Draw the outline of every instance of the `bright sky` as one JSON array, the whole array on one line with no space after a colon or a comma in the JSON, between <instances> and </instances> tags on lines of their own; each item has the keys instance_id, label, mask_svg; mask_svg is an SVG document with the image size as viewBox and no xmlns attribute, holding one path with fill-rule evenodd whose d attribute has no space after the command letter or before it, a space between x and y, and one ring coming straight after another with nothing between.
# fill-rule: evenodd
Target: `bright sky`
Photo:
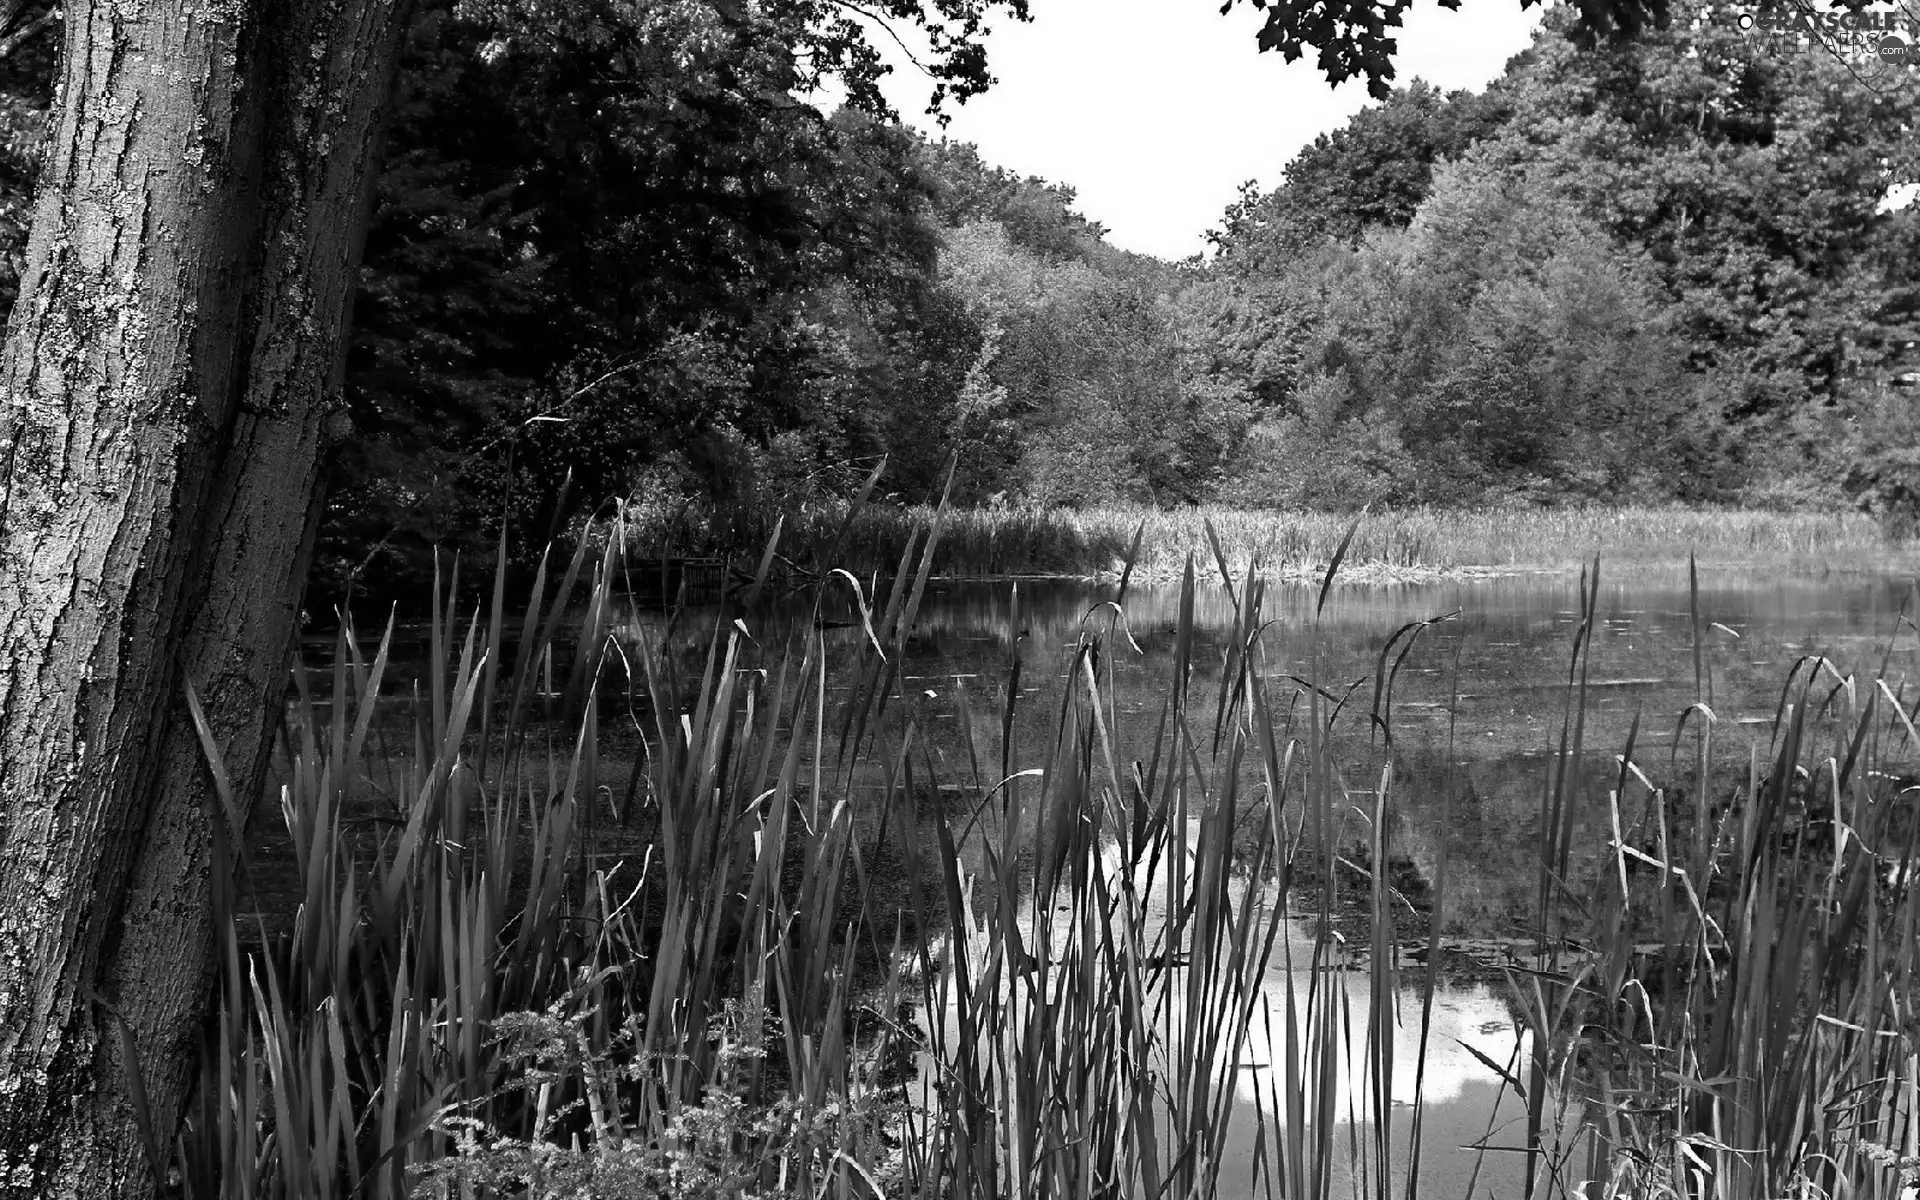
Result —
<instances>
[{"instance_id":1,"label":"bright sky","mask_svg":"<svg viewBox=\"0 0 1920 1200\"><path fill-rule=\"evenodd\" d=\"M1178 260L1203 250L1206 229L1218 227L1241 182L1252 178L1267 188L1278 182L1285 162L1318 134L1334 130L1368 102L1362 81L1330 90L1307 55L1293 65L1256 47L1261 14L1242 5L1223 18L1216 0L1031 0L1032 23L1000 22L986 40L996 86L963 107L955 107L947 135L977 145L988 163L1077 188L1080 211L1107 226L1110 241L1126 249ZM1518 0L1465 0L1460 12L1443 11L1434 0L1417 0L1398 36L1397 85L1419 78L1446 89L1480 89L1501 73L1508 58L1527 47L1540 18L1539 6L1523 13ZM884 90L909 122L938 137L931 120L919 115L932 88L925 76L901 64Z\"/></svg>"}]
</instances>

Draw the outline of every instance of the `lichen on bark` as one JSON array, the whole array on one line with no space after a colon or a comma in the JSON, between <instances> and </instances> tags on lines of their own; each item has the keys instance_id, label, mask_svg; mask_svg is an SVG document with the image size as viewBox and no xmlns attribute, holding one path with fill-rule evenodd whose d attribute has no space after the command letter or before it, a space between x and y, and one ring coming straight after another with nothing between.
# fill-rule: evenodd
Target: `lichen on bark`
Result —
<instances>
[{"instance_id":1,"label":"lichen on bark","mask_svg":"<svg viewBox=\"0 0 1920 1200\"><path fill-rule=\"evenodd\" d=\"M285 671L318 488L324 429L336 399L347 305L392 73L410 7L404 0L235 0L134 5L86 0L68 6L64 67L21 288L0 368L0 712L0 1197L140 1195L154 1188L132 1117L121 1038L102 1035L106 1011L128 1022L158 1129L171 1132L186 1094L209 951L207 781L199 744L180 711L184 679L195 678L244 798L255 795Z\"/></svg>"}]
</instances>

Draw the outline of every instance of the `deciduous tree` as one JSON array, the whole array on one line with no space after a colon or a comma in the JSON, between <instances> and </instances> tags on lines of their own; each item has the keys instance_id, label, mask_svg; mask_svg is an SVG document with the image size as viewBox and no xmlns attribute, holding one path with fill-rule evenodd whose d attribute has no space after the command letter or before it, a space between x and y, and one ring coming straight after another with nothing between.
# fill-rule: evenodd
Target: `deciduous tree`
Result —
<instances>
[{"instance_id":1,"label":"deciduous tree","mask_svg":"<svg viewBox=\"0 0 1920 1200\"><path fill-rule=\"evenodd\" d=\"M262 779L270 729L279 715L327 443L349 431L341 410L342 350L392 82L413 6L408 0L159 0L143 5L77 0L64 9L64 49L27 252L0 369L7 397L0 411L0 1197L134 1197L152 1192L159 1163L140 1127L168 1146L189 1081L207 989L210 841L215 822L241 827ZM888 0L885 12L934 26L936 94L958 94L987 82L978 37L991 7L1023 11L1023 0ZM876 59L843 8L794 0L815 40L811 63L871 88ZM515 37L586 31L637 6L584 1L498 11ZM222 811L183 699L189 681L204 699L207 733L231 769L235 807Z\"/></svg>"},{"instance_id":2,"label":"deciduous tree","mask_svg":"<svg viewBox=\"0 0 1920 1200\"><path fill-rule=\"evenodd\" d=\"M338 433L339 352L358 260L357 233L378 159L383 109L409 10L404 0L206 5L164 1L138 7L82 0L67 7L61 80L21 283L0 368L0 781L0 1194L15 1197L141 1195L155 1182L136 1125L136 1074L163 1146L186 1091L207 983L209 834L220 813L181 695L188 679L206 696L210 729L248 793L258 785L285 675L324 444Z\"/></svg>"}]
</instances>

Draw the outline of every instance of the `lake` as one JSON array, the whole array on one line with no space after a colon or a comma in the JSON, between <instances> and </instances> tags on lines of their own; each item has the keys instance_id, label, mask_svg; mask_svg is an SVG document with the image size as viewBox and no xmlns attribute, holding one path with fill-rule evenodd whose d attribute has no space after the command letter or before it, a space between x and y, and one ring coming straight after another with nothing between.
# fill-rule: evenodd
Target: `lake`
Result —
<instances>
[{"instance_id":1,"label":"lake","mask_svg":"<svg viewBox=\"0 0 1920 1200\"><path fill-rule=\"evenodd\" d=\"M1498 966L1503 940L1525 930L1537 906L1541 798L1562 732L1580 600L1578 577L1533 575L1408 586L1335 587L1321 610L1313 586L1274 586L1265 592L1258 662L1294 737L1303 737L1309 684L1339 705L1330 734L1334 760L1368 765L1345 780L1354 823L1346 839L1365 843L1365 810L1380 763L1393 764L1395 805L1385 845L1403 887L1431 881L1442 854L1449 863L1440 930L1449 945L1479 948L1482 970L1447 971L1436 993L1422 1061L1417 1002L1406 996L1394 1030L1393 1111L1408 1118L1418 1067L1424 1100L1421 1192L1439 1196L1519 1194L1521 1155L1462 1149L1471 1143L1516 1147L1520 1106L1484 1063L1525 1055ZM1705 571L1695 606L1684 575L1602 578L1586 674L1585 754L1579 759L1575 842L1592 862L1605 854L1613 817L1605 800L1621 769L1617 758L1638 722L1634 758L1656 782L1676 778L1691 761L1697 718L1672 757L1680 716L1698 700L1710 709L1721 787L1744 781L1751 757L1764 761L1789 666L1804 656L1825 655L1843 672L1885 670L1890 685L1912 674L1915 628L1902 621L1909 580L1855 576L1816 578ZM1082 631L1100 636L1102 686L1111 678L1115 756L1124 762L1147 753L1170 689L1180 593L1172 588L1131 588L1116 619L1113 589L1074 582L932 583L900 667L900 690L914 710L935 772L945 783L987 788L1000 776L1002 712L1010 699L1033 719L1018 721L1006 757L1014 771L1044 766ZM1274 1118L1269 1034L1254 1030L1234 1067L1237 1097L1223 1194L1252 1194L1254 1139ZM1287 927L1295 965L1275 964L1262 985L1270 1006L1305 1005L1312 989L1345 991L1355 1048L1367 1037L1368 971L1362 956L1335 973L1306 970L1313 934L1297 921ZM1222 588L1202 588L1195 604L1194 697L1211 714L1236 601ZM1338 1109L1364 1121L1371 1104L1360 1050L1336 1068ZM829 642L849 644L867 637L851 607L826 613ZM1646 811L1647 789L1627 788L1622 819L1636 822ZM1401 1179L1408 1159L1403 1126L1389 1172ZM1246 796L1258 793L1257 769L1244 766Z\"/></svg>"},{"instance_id":2,"label":"lake","mask_svg":"<svg viewBox=\"0 0 1920 1200\"><path fill-rule=\"evenodd\" d=\"M1335 842L1356 879L1363 873L1377 783L1390 765L1392 800L1384 827L1385 867L1407 911L1393 950L1402 982L1425 982L1427 920L1437 920L1442 950L1423 1047L1417 992L1398 996L1388 1100L1396 1135L1386 1173L1403 1190L1416 1089L1421 1102L1420 1192L1432 1196L1519 1196L1522 1186L1523 1108L1487 1062L1524 1061L1530 1048L1517 1027L1506 966L1521 965L1538 922L1543 803L1569 716L1569 677L1582 608L1578 575L1535 574L1412 585L1334 586L1272 584L1263 592L1254 660L1284 738L1306 742L1313 691L1328 722L1326 758L1343 772ZM1783 701L1822 703L1844 674L1884 675L1896 692L1913 674L1920 638L1908 620L1911 580L1862 574L1807 575L1702 567L1696 600L1684 571L1602 572L1584 671L1583 752L1571 762L1570 904L1604 864L1609 871L1621 753L1633 737L1633 763L1677 805L1685 800L1698 735L1711 723L1715 806L1768 760L1773 721ZM1075 581L931 582L905 643L890 703L914 719L914 760L955 803L979 805L1007 775L1047 769L1083 637L1098 639L1098 674L1119 767L1151 757L1173 680L1182 598L1178 587L1131 587L1116 609L1117 588ZM1376 1109L1366 1065L1373 990L1366 908L1329 912L1342 946L1310 969L1318 937L1313 904L1296 898L1279 955L1260 982L1260 1002L1273 1021L1252 1023L1229 1069L1234 1103L1219 1181L1223 1195L1258 1195L1256 1140L1276 1137L1276 1030L1286 1006L1341 1013L1343 1051L1329 1068L1339 1144ZM1239 595L1205 585L1194 594L1190 719L1197 754L1208 757ZM851 660L869 637L845 580L836 580L818 613L828 648ZM746 619L764 652L795 643L814 612L779 606ZM1654 845L1650 788L1629 776L1616 815L1629 843ZM965 822L948 809L967 866L982 871L991 841L984 822ZM1254 753L1236 767L1240 802L1258 808L1268 786ZM1331 1168L1334 1192L1379 1193L1378 1161L1355 1181L1338 1153ZM830 669L826 680L831 724L855 680ZM1789 668L1814 655L1835 664L1814 689L1804 666L1787 694ZM696 657L711 625L680 619ZM844 782L877 793L886 785L868 768ZM635 615L632 632L658 631L661 618ZM1435 913L1430 891L1445 860L1445 885ZM1898 764L1920 756L1896 747L1885 759ZM1246 828L1258 835L1266 818L1249 811Z\"/></svg>"},{"instance_id":3,"label":"lake","mask_svg":"<svg viewBox=\"0 0 1920 1200\"><path fill-rule=\"evenodd\" d=\"M1571 653L1580 618L1579 577L1535 575L1410 586L1335 588L1316 619L1317 589L1302 585L1269 587L1262 610L1269 623L1259 643L1277 710L1309 681L1347 701L1332 724L1341 762L1393 761L1401 803L1390 851L1429 877L1444 842L1451 859L1449 934L1497 936L1533 910L1535 881L1531 870L1506 868L1533 862L1540 796L1565 717ZM1789 667L1804 655L1826 655L1844 672L1878 669L1885 655L1890 684L1912 668L1920 641L1900 619L1911 581L1856 576L1815 579L1749 573L1727 578L1704 573L1698 595L1702 679L1695 689L1693 617L1686 578L1602 580L1586 682L1585 781L1604 798L1631 727L1639 720L1635 759L1664 776L1680 716L1698 697L1715 714L1715 758L1744 768L1751 749L1763 757ZM1116 752L1123 761L1152 739L1168 689L1179 598L1176 588L1130 588L1124 626L1111 629L1114 589L1073 582L931 583L902 670L902 689L917 708L937 770L952 784L996 772L1012 656L1022 659L1012 764L1017 769L1040 766L1081 630L1103 635L1103 669L1113 674ZM1213 702L1234 605L1224 589L1206 588L1197 597L1194 695ZM1370 720L1383 645L1408 623L1448 617L1420 632L1381 691L1386 730ZM849 645L865 637L857 623L831 630L829 640ZM1351 794L1371 795L1367 779L1348 779ZM1291 734L1303 738L1301 709ZM1681 761L1693 753L1690 727ZM1597 826L1604 812L1579 814Z\"/></svg>"}]
</instances>

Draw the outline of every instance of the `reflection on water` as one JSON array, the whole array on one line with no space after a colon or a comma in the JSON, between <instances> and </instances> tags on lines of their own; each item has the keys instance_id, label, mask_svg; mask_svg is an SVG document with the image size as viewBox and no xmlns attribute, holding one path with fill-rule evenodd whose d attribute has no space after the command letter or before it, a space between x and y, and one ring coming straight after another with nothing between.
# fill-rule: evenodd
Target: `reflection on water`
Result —
<instances>
[{"instance_id":1,"label":"reflection on water","mask_svg":"<svg viewBox=\"0 0 1920 1200\"><path fill-rule=\"evenodd\" d=\"M1449 865L1441 928L1447 935L1503 935L1525 927L1536 903L1540 800L1565 721L1570 660L1580 611L1577 579L1543 576L1390 587L1336 588L1323 614L1316 614L1317 588L1278 585L1265 592L1256 662L1289 737L1304 738L1307 686L1343 700L1332 719L1330 755L1348 774L1356 823L1385 762L1396 780L1387 847L1417 877L1430 877L1443 852ZM1711 707L1715 756L1740 765L1721 777L1743 779L1750 752L1764 753L1788 669L1801 655L1826 654L1844 671L1884 669L1896 692L1915 665L1913 628L1898 636L1908 582L1867 578L1703 577L1695 610L1685 581L1608 581L1603 577L1587 675L1585 743L1574 777L1576 846L1598 852L1610 836L1607 800L1630 729L1639 721L1635 757L1656 778L1675 780L1691 757L1696 721L1674 760L1678 719L1697 700ZM1030 771L1045 765L1076 647L1085 633L1100 637L1102 685L1110 680L1115 756L1124 763L1149 754L1170 691L1179 591L1136 587L1116 611L1111 587L1035 582L933 585L907 646L900 697L917 715L927 754L943 782L986 790L1009 768ZM1489 1066L1527 1053L1497 983L1441 987L1423 1041L1418 1002L1403 993L1392 1029L1391 1104L1402 1114L1419 1087L1425 1099L1422 1192L1463 1196L1481 1157L1458 1148L1485 1139L1512 1147L1520 1135L1497 1131L1518 1113ZM1279 1111L1274 1064L1285 1056L1285 1011L1341 1013L1340 1061L1331 1065L1338 1119L1371 1119L1367 1059L1371 986L1366 970L1313 971L1311 936L1290 930L1262 987L1270 1020L1256 1020L1232 1069L1240 1103L1228 1141L1251 1161L1262 1110L1270 1133ZM1237 596L1211 587L1199 591L1194 618L1203 642L1194 655L1195 742L1207 742ZM1473 1194L1515 1195L1521 1155L1487 1154ZM829 643L866 638L851 608L826 614ZM1240 796L1265 795L1256 765L1245 765ZM759 617L762 641L778 642L783 615ZM1405 1170L1407 1129L1397 1128L1396 1174ZM1003 715L1010 704L1019 711L1003 747Z\"/></svg>"},{"instance_id":2,"label":"reflection on water","mask_svg":"<svg viewBox=\"0 0 1920 1200\"><path fill-rule=\"evenodd\" d=\"M1524 1105L1487 1062L1523 1077L1532 1041L1515 1023L1503 996L1486 984L1440 985L1434 989L1430 1011L1423 1014L1423 987L1404 986L1394 995L1389 1066L1392 1193L1404 1195L1412 1156L1413 1113L1418 1102L1420 1117L1420 1194L1439 1197L1518 1196L1522 1188L1522 1162L1504 1148L1523 1144ZM1345 1125L1367 1126L1375 1120L1371 978L1362 970L1314 973L1295 969L1269 979L1263 1001L1272 1018L1255 1026L1236 1087L1239 1103L1228 1140L1232 1150L1220 1194L1224 1197L1266 1195L1253 1177L1254 1141L1264 1133L1270 1141L1282 1138L1286 1120L1285 1071L1274 1068L1274 1032L1284 1028L1280 1016L1289 997L1300 1011L1313 1011L1312 1000L1330 1001L1340 1016L1335 1028L1337 1054L1331 1077L1335 1150L1330 1167L1336 1196L1354 1192ZM1308 994L1313 987L1338 988L1340 994L1322 999ZM1363 1176L1358 1195L1383 1194ZM1371 1173L1376 1165L1362 1160L1361 1171Z\"/></svg>"},{"instance_id":3,"label":"reflection on water","mask_svg":"<svg viewBox=\"0 0 1920 1200\"><path fill-rule=\"evenodd\" d=\"M1408 985L1394 995L1389 1096L1393 1106L1411 1106L1419 1096L1431 1106L1458 1100L1474 1083L1494 1084L1498 1077L1479 1056L1510 1070L1527 1045L1504 1001L1486 984L1442 985L1436 988L1426 1026L1424 1062L1422 1052L1423 989ZM1300 1014L1318 1011L1317 1005L1330 1004L1347 1019L1335 1035L1339 1049L1331 1111L1341 1121L1366 1120L1374 1110L1370 1040L1371 979L1363 969L1315 971L1301 965L1273 967L1264 986L1263 1004L1268 1020L1254 1024L1235 1080L1242 1103L1262 1103L1284 1123L1285 1106L1274 1106L1285 1074L1274 1065L1284 1060L1284 1007L1290 1002ZM1309 1031L1302 1027L1294 1053L1304 1058ZM1340 989L1340 994L1325 996L1313 994L1315 989Z\"/></svg>"},{"instance_id":4,"label":"reflection on water","mask_svg":"<svg viewBox=\"0 0 1920 1200\"><path fill-rule=\"evenodd\" d=\"M1566 715L1569 664L1579 617L1577 578L1533 576L1408 586L1337 588L1316 620L1317 588L1289 584L1265 591L1257 661L1289 737L1304 737L1306 681L1341 699L1331 730L1332 754L1360 799L1384 762L1393 764L1397 799L1390 851L1429 878L1444 847L1452 865L1445 923L1450 935L1502 935L1530 916L1536 901L1540 798ZM1847 670L1888 660L1890 683L1912 669L1917 639L1896 636L1907 582L1869 578L1705 577L1695 623L1685 580L1609 582L1604 574L1588 668L1583 754L1575 773L1577 846L1601 847L1609 836L1605 805L1630 728L1639 721L1636 758L1655 777L1671 778L1679 717L1696 699L1709 704L1722 780L1744 779L1750 750L1764 756L1788 668L1799 656L1825 653ZM915 710L935 772L949 785L991 785L1004 756L1015 770L1044 766L1075 646L1084 632L1102 637L1102 677L1112 674L1115 753L1122 763L1148 756L1169 692L1180 593L1172 588L1132 588L1116 618L1111 587L1030 581L1017 584L953 583L929 587L903 665L902 700ZM1195 720L1210 723L1236 597L1215 586L1197 593L1194 695L1210 698ZM826 635L842 645L866 637L849 610L825 615L850 624ZM1399 639L1383 661L1382 650L1409 622L1450 618ZM1017 707L1010 746L1001 747L1004 710ZM1243 795L1256 795L1264 785L1249 762ZM1687 730L1679 761L1690 761L1697 720ZM829 599L848 606L845 590Z\"/></svg>"},{"instance_id":5,"label":"reflection on water","mask_svg":"<svg viewBox=\"0 0 1920 1200\"><path fill-rule=\"evenodd\" d=\"M1271 1194L1253 1167L1288 1160L1302 1141L1288 1138L1288 1126L1298 1119L1310 1146L1317 1134L1326 1149L1307 1158L1325 1162L1332 1194L1381 1194L1367 1176L1355 1180L1349 1146L1380 1118L1375 1083L1386 1080L1390 1154L1384 1170L1403 1195L1413 1153L1413 1111L1421 1112L1421 1187L1428 1196L1518 1195L1522 1160L1503 1151L1483 1152L1481 1145L1517 1145L1523 1136L1503 1128L1524 1118L1521 1099L1500 1084L1500 1071L1523 1076L1531 1044L1501 994L1485 984L1406 984L1384 996L1392 1011L1376 1025L1374 979L1339 950L1317 942L1307 922L1275 911L1274 889L1241 877L1227 881L1229 912L1252 911L1256 943L1268 922L1278 923L1269 962L1241 1036L1217 1041L1202 1031L1200 1062L1167 1061L1186 1041L1195 996L1212 1006L1223 998L1209 980L1187 981L1191 966L1174 966L1153 1017L1162 1050L1148 1073L1160 1087L1181 1088L1184 1076L1209 1072L1233 1097L1217 1194L1227 1198ZM1101 847L1096 920L1063 897L1026 896L1017 913L1015 945L1033 950L1049 969L993 970L993 914L970 914L964 926L980 932L963 955L1011 1016L986 1023L1014 1043L1032 1035L1035 1005L1079 971L1079 952L1112 927L1136 929L1152 957L1178 949L1177 962L1192 948L1179 929L1172 855L1164 839L1131 861L1113 842ZM928 1112L937 1110L940 1063L962 1045L959 989L953 988L933 1035L938 1050L922 1055L918 1102ZM976 1047L983 1063L1016 1061L1013 1046L999 1047L990 1036ZM1189 868L1201 836L1197 819L1183 841ZM1314 1080L1311 1100L1293 1090L1292 1080ZM1377 1173L1382 1165L1362 1154L1362 1173ZM1165 1121L1167 1097L1163 1091L1153 1101Z\"/></svg>"}]
</instances>

